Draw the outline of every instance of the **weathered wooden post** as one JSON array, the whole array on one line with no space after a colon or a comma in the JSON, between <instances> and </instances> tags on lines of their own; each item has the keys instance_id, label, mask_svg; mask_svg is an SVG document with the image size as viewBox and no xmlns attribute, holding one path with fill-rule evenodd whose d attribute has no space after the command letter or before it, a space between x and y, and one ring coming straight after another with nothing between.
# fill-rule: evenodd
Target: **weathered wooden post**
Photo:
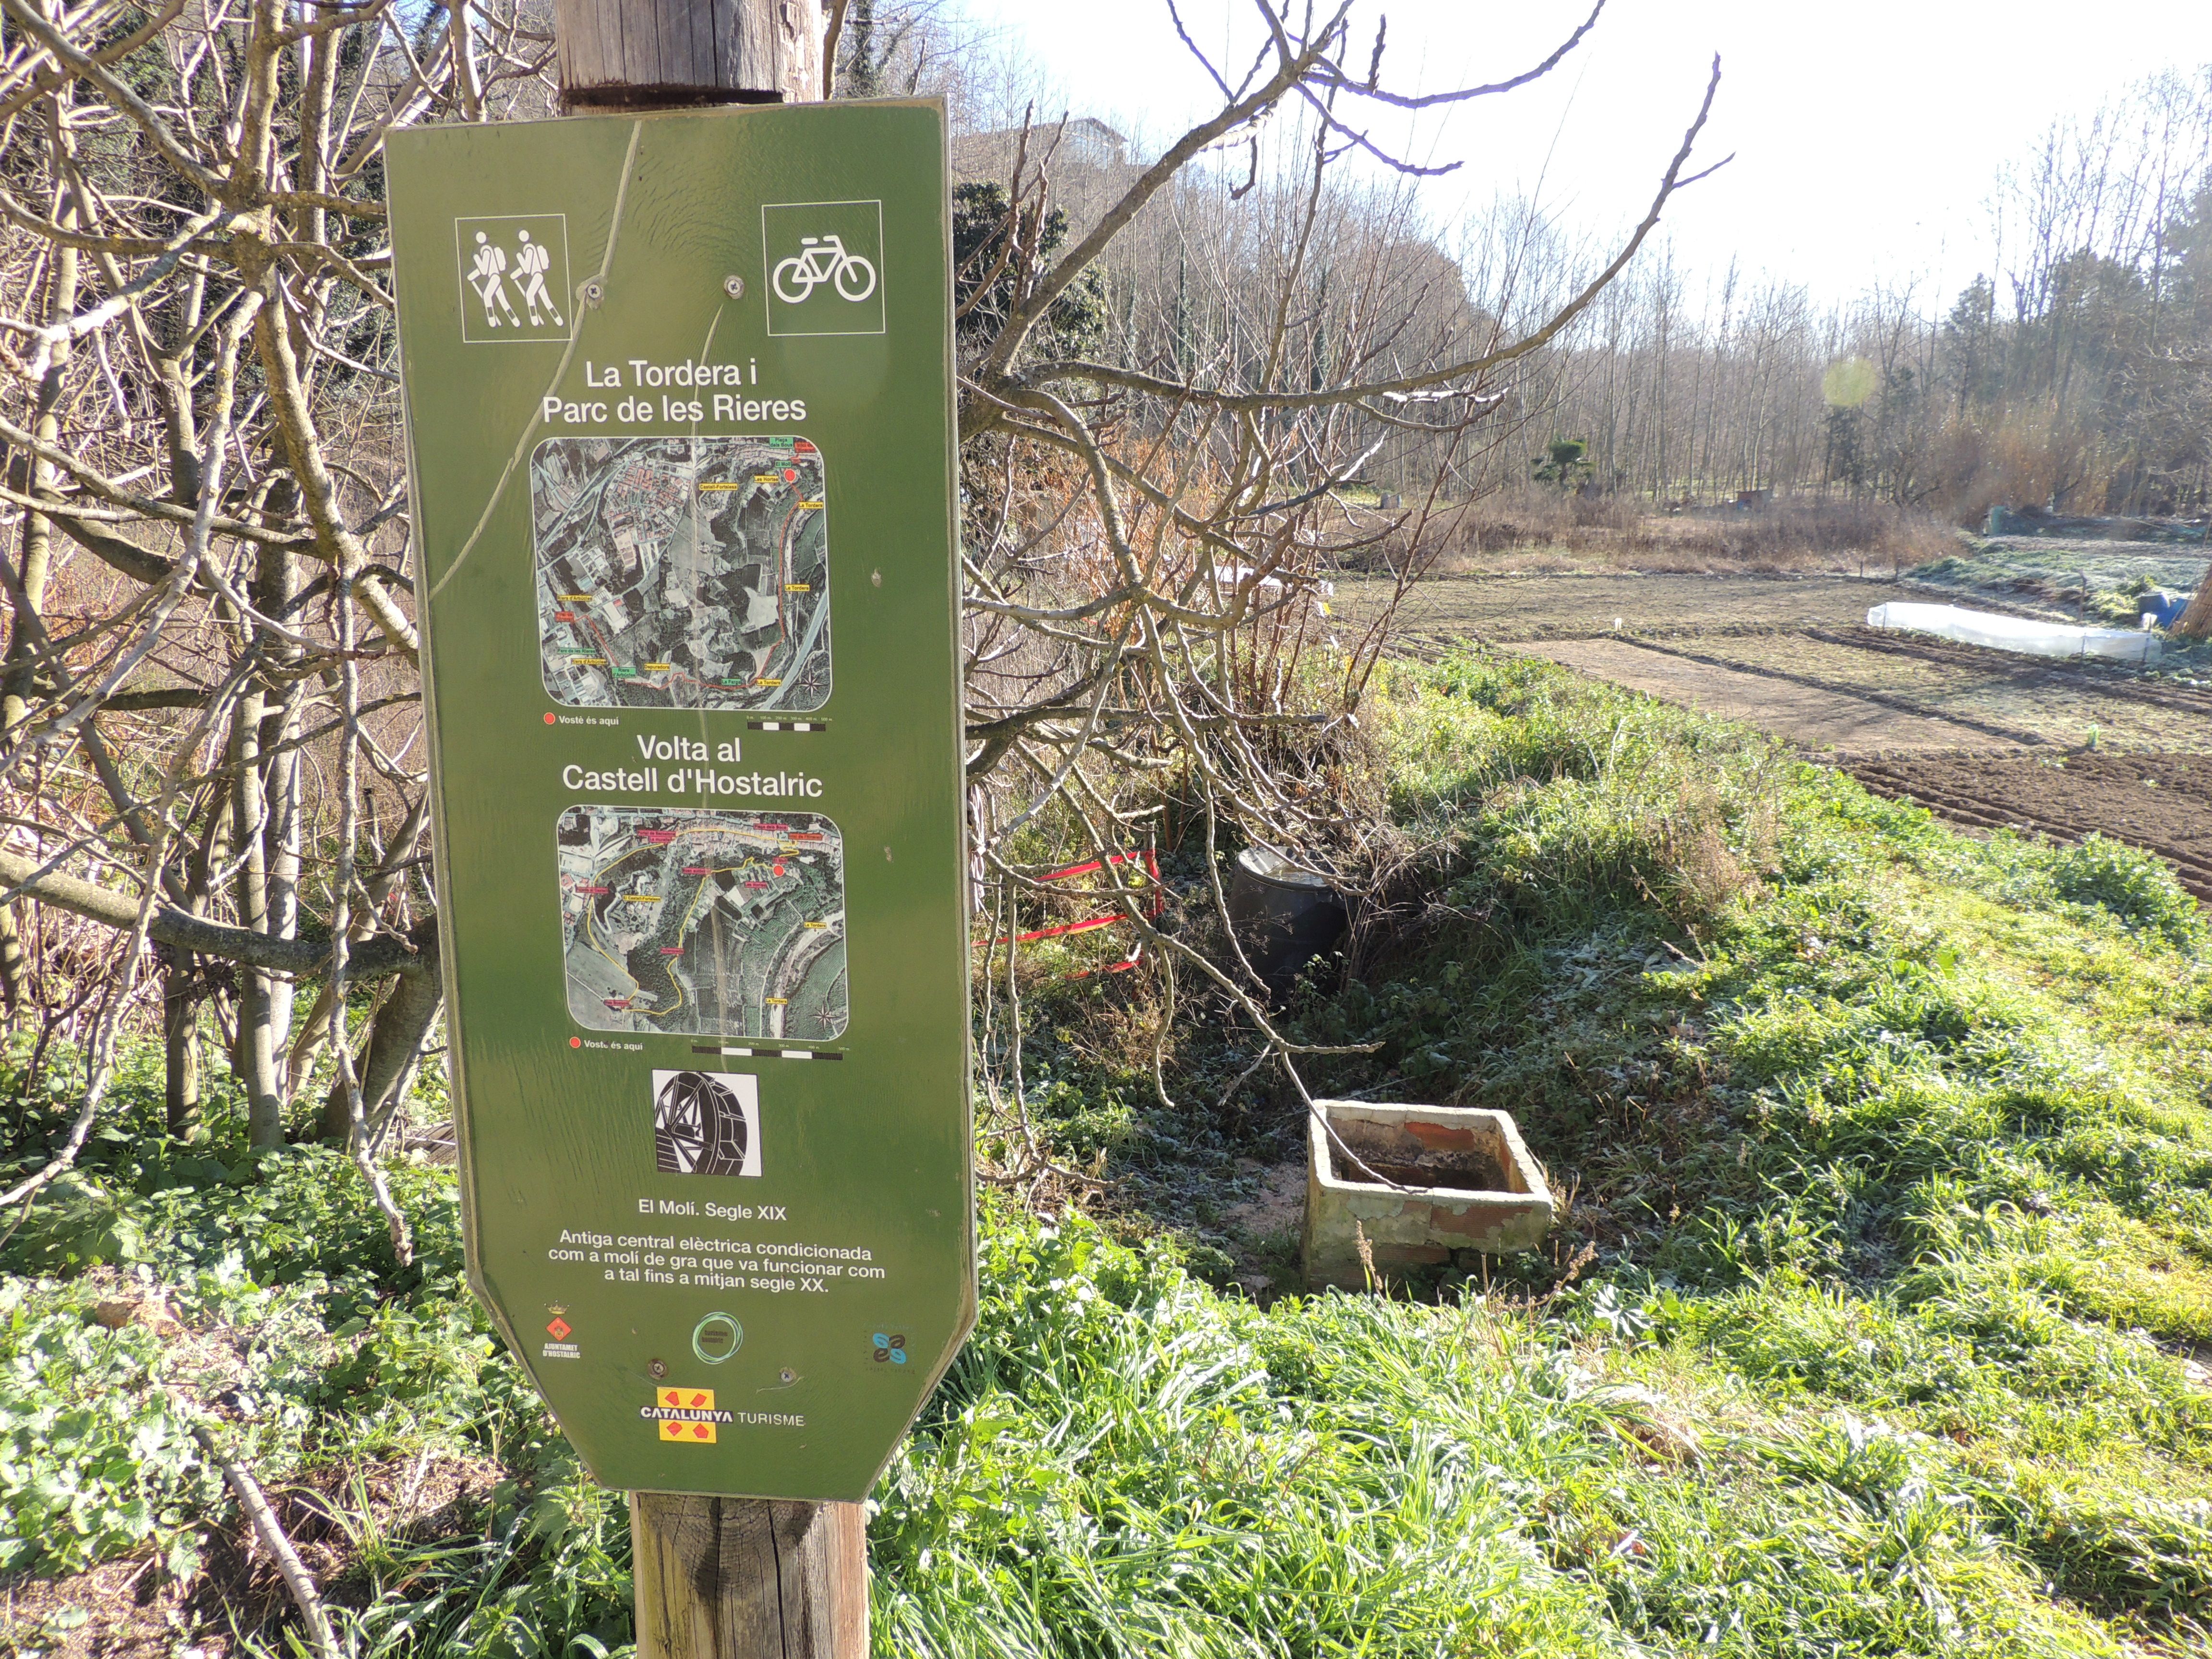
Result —
<instances>
[{"instance_id":1,"label":"weathered wooden post","mask_svg":"<svg viewBox=\"0 0 2212 1659\"><path fill-rule=\"evenodd\" d=\"M573 112L684 107L735 103L816 102L824 95L823 21L819 0L556 0L556 32L563 106Z\"/></svg>"},{"instance_id":2,"label":"weathered wooden post","mask_svg":"<svg viewBox=\"0 0 2212 1659\"><path fill-rule=\"evenodd\" d=\"M865 1659L869 1646L865 1508L861 1504L635 1494L631 1498L637 1650L641 1659Z\"/></svg>"},{"instance_id":3,"label":"weathered wooden post","mask_svg":"<svg viewBox=\"0 0 2212 1659\"><path fill-rule=\"evenodd\" d=\"M556 0L563 111L577 119L395 133L389 161L425 640L444 948L471 1278L590 1469L631 1495L641 1659L862 1659L869 1642L864 1495L972 1322L964 874L952 523L951 301L941 111L910 104L679 114L696 106L820 103L825 25L819 0Z\"/></svg>"},{"instance_id":4,"label":"weathered wooden post","mask_svg":"<svg viewBox=\"0 0 2212 1659\"><path fill-rule=\"evenodd\" d=\"M630 1504L635 1557L636 1638L641 1659L863 1659L868 1650L865 1507L634 1493ZM556 33L563 108L576 112L744 103L811 102L824 95L819 0L556 0Z\"/></svg>"}]
</instances>

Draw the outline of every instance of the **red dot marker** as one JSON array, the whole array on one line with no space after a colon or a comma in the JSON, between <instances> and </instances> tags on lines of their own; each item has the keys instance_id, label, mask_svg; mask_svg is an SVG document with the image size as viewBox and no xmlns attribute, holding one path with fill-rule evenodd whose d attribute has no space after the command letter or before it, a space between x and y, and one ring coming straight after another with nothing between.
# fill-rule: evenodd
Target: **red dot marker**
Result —
<instances>
[{"instance_id":1,"label":"red dot marker","mask_svg":"<svg viewBox=\"0 0 2212 1659\"><path fill-rule=\"evenodd\" d=\"M796 469L785 469L783 472L783 477L786 483L795 483L798 479L799 475Z\"/></svg>"},{"instance_id":2,"label":"red dot marker","mask_svg":"<svg viewBox=\"0 0 2212 1659\"><path fill-rule=\"evenodd\" d=\"M556 723L556 716L554 713L549 711L544 714L544 722L549 726Z\"/></svg>"},{"instance_id":3,"label":"red dot marker","mask_svg":"<svg viewBox=\"0 0 2212 1659\"><path fill-rule=\"evenodd\" d=\"M569 1046L573 1048L580 1048L581 1045L581 1040L580 1036L572 1036L569 1040Z\"/></svg>"}]
</instances>

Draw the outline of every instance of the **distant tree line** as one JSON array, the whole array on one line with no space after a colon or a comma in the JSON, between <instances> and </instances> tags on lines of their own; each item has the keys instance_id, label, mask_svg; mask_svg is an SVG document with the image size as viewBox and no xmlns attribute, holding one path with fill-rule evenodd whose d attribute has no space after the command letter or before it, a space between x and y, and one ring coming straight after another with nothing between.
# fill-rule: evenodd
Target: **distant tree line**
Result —
<instances>
[{"instance_id":1,"label":"distant tree line","mask_svg":"<svg viewBox=\"0 0 2212 1659\"><path fill-rule=\"evenodd\" d=\"M2061 120L1997 183L1996 265L1947 301L1918 289L1877 289L1847 304L1822 308L1800 287L1724 272L1701 295L1662 248L1609 289L1569 342L1532 367L1517 389L1518 411L1539 441L1553 434L1589 443L1589 487L1710 502L1748 489L1812 490L1926 507L1962 521L1980 520L1990 506L2077 513L2196 515L2212 505L2212 65L2192 74L2157 76L2085 120ZM1526 474L1528 446L1482 458L1469 486Z\"/></svg>"}]
</instances>

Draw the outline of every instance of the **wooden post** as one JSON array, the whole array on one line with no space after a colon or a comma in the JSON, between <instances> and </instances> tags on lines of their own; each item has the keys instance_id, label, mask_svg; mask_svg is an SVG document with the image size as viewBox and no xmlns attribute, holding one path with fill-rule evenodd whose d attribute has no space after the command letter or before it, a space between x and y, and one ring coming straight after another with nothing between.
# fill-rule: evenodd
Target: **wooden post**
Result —
<instances>
[{"instance_id":1,"label":"wooden post","mask_svg":"<svg viewBox=\"0 0 2212 1659\"><path fill-rule=\"evenodd\" d=\"M729 103L818 101L823 94L823 20L819 0L555 0L556 31L563 107L570 111L677 107Z\"/></svg>"},{"instance_id":2,"label":"wooden post","mask_svg":"<svg viewBox=\"0 0 2212 1659\"><path fill-rule=\"evenodd\" d=\"M631 1497L635 1632L639 1659L865 1659L869 1647L865 1508L861 1506L634 1492ZM556 28L563 109L580 112L819 100L823 93L823 19L820 0L555 0Z\"/></svg>"},{"instance_id":3,"label":"wooden post","mask_svg":"<svg viewBox=\"0 0 2212 1659\"><path fill-rule=\"evenodd\" d=\"M865 1510L861 1504L799 1503L639 1493L631 1496L636 1645L639 1659L863 1659L869 1649Z\"/></svg>"}]
</instances>

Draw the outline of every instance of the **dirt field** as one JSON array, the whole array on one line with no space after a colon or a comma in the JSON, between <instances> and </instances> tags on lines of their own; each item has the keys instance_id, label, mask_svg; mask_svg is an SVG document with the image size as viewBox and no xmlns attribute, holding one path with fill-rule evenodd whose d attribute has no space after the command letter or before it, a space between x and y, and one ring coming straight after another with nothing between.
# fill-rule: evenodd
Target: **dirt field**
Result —
<instances>
[{"instance_id":1,"label":"dirt field","mask_svg":"<svg viewBox=\"0 0 2212 1659\"><path fill-rule=\"evenodd\" d=\"M2108 665L2035 659L1865 627L1867 609L1890 598L1939 598L1924 586L1838 577L1643 575L1625 573L1450 578L1418 585L1395 619L1392 649L1427 658L1474 639L1544 657L1626 687L1759 726L1850 772L1878 793L1913 799L1970 828L2010 826L2069 840L2097 831L2161 853L2193 891L2212 902L2212 684L2186 672L2148 675ZM1350 631L1373 622L1389 594L1382 583L1342 583L1335 608ZM1990 610L2012 608L1976 594L1966 602Z\"/></svg>"},{"instance_id":2,"label":"dirt field","mask_svg":"<svg viewBox=\"0 0 2212 1659\"><path fill-rule=\"evenodd\" d=\"M2101 750L2054 756L1935 755L1852 763L1848 769L1879 793L1911 799L1963 823L2039 830L2069 841L2093 831L2158 850L2173 864L2184 884L2201 898L2212 902L2212 754L2123 755Z\"/></svg>"},{"instance_id":3,"label":"dirt field","mask_svg":"<svg viewBox=\"0 0 2212 1659\"><path fill-rule=\"evenodd\" d=\"M1473 637L1503 642L1590 635L1612 630L1617 617L1624 631L1646 637L1742 629L1765 629L1863 625L1869 608L1895 598L1955 598L1932 589L1923 592L1893 583L1840 577L1737 577L1612 573L1437 577L1416 583L1396 617L1393 635L1408 648L1440 647ZM1340 579L1334 609L1354 630L1387 605L1393 586L1387 580Z\"/></svg>"},{"instance_id":4,"label":"dirt field","mask_svg":"<svg viewBox=\"0 0 2212 1659\"><path fill-rule=\"evenodd\" d=\"M1861 627L1674 638L1638 642L1641 650L1723 675L1742 693L1742 706L1722 711L1752 720L1810 748L1854 757L1890 750L2058 745L2149 750L2203 747L2212 731L2212 692L2158 681L2116 666L2038 659ZM1888 728L1863 721L1860 704L1889 709L1897 722ZM1583 642L1544 642L1519 647L1558 659ZM1775 701L1764 714L1759 706L1785 688L1798 695L1793 706ZM1929 721L1954 732L1948 740Z\"/></svg>"},{"instance_id":5,"label":"dirt field","mask_svg":"<svg viewBox=\"0 0 2212 1659\"><path fill-rule=\"evenodd\" d=\"M1938 714L1917 711L1903 699L1820 684L1803 676L1750 672L1626 639L1595 639L1552 642L1520 647L1619 684L1776 732L1811 750L1850 754L1983 747L2008 749L2033 738L1945 719Z\"/></svg>"}]
</instances>

